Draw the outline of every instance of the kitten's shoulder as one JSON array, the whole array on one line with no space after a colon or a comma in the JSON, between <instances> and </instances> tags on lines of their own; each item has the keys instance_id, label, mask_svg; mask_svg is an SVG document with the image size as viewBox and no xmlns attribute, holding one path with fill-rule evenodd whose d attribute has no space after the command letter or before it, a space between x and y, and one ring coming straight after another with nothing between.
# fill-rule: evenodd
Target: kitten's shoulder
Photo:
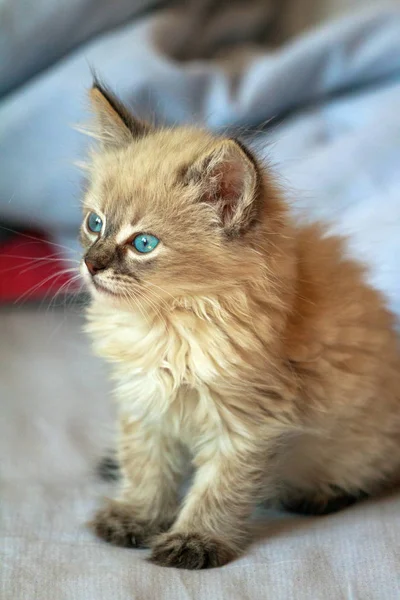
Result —
<instances>
[{"instance_id":1,"label":"kitten's shoulder","mask_svg":"<svg viewBox=\"0 0 400 600\"><path fill-rule=\"evenodd\" d=\"M368 283L368 267L351 257L346 245L346 239L339 236L329 235L322 224L299 225L297 240L298 275L295 302L289 322L287 336L293 346L302 345L321 348L338 344L363 347L374 346L374 352L381 346L386 346L388 336L394 335L394 315L387 309L385 297Z\"/></svg>"}]
</instances>

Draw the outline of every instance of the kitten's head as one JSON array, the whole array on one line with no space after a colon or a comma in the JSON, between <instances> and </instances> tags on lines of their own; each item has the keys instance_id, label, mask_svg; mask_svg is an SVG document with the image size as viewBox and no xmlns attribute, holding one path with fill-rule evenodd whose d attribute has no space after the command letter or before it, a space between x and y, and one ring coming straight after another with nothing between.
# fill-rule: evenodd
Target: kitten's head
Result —
<instances>
[{"instance_id":1,"label":"kitten's head","mask_svg":"<svg viewBox=\"0 0 400 600\"><path fill-rule=\"evenodd\" d=\"M81 232L81 241L84 248L82 271L93 295L100 299L129 303L134 299L177 299L192 295L207 296L226 292L234 286L243 284L259 258L257 243L266 184L253 157L240 143L231 139L217 137L196 128L156 129L135 119L111 93L96 82L91 91L91 99L96 119L96 135L100 142L98 150L93 153L89 167L89 185L84 201L84 216Z\"/></svg>"}]
</instances>

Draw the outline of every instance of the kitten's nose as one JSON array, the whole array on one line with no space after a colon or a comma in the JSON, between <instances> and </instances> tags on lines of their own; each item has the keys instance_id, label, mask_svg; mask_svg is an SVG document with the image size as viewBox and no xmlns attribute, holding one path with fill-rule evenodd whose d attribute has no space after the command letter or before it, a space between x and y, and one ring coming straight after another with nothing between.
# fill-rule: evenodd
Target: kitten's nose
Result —
<instances>
[{"instance_id":1,"label":"kitten's nose","mask_svg":"<svg viewBox=\"0 0 400 600\"><path fill-rule=\"evenodd\" d=\"M103 267L105 266L100 266L87 258L85 258L85 263L89 272L92 276L96 274L99 271L105 268Z\"/></svg>"}]
</instances>

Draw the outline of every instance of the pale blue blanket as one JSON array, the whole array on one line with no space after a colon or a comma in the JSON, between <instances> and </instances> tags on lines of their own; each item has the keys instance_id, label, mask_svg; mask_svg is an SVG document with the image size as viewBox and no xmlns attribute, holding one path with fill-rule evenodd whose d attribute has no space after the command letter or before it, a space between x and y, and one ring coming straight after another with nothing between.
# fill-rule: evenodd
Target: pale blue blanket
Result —
<instances>
[{"instance_id":1,"label":"pale blue blanket","mask_svg":"<svg viewBox=\"0 0 400 600\"><path fill-rule=\"evenodd\" d=\"M304 33L272 50L258 41L236 39L233 34L220 52L207 54L204 48L190 53L190 44L196 37L195 23L185 29L178 9L166 8L149 11L156 2L99 2L95 21L88 19L90 1L74 0L63 18L69 18L69 35L59 33L57 12L35 31L34 45L30 29L15 42L5 19L0 23L0 55L0 179L0 220L19 225L40 226L59 238L74 239L80 219L81 175L72 163L85 154L87 140L70 126L88 119L84 94L91 82L91 66L141 115L151 114L166 123L201 122L216 130L242 131L271 163L296 211L304 207L306 215L332 221L334 230L351 234L351 249L371 264L373 281L388 294L393 307L400 313L400 73L400 4L355 14ZM88 37L117 24L121 26L85 41ZM40 35L45 43L39 53ZM145 17L135 18L146 9ZM216 35L208 42L215 45Z\"/></svg>"}]
</instances>

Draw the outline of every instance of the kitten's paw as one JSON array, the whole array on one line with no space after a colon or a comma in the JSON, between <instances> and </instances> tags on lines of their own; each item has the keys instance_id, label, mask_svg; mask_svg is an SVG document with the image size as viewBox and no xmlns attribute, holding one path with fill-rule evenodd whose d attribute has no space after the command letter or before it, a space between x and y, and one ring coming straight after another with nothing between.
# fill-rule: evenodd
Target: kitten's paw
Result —
<instances>
[{"instance_id":1,"label":"kitten's paw","mask_svg":"<svg viewBox=\"0 0 400 600\"><path fill-rule=\"evenodd\" d=\"M225 564L234 558L234 553L222 542L205 535L194 533L187 534L168 532L157 537L152 546L152 553L149 560L154 563L161 566L172 567L186 569L201 569L217 567Z\"/></svg>"},{"instance_id":2,"label":"kitten's paw","mask_svg":"<svg viewBox=\"0 0 400 600\"><path fill-rule=\"evenodd\" d=\"M168 526L158 526L136 519L134 510L130 505L115 501L110 500L105 506L97 511L94 518L89 525L96 535L105 541L118 546L136 548L143 548L148 547L150 539L161 532L167 530Z\"/></svg>"},{"instance_id":3,"label":"kitten's paw","mask_svg":"<svg viewBox=\"0 0 400 600\"><path fill-rule=\"evenodd\" d=\"M118 461L112 453L108 453L110 454L105 455L98 464L96 470L98 475L102 480L107 481L116 481L120 479L120 470Z\"/></svg>"}]
</instances>

